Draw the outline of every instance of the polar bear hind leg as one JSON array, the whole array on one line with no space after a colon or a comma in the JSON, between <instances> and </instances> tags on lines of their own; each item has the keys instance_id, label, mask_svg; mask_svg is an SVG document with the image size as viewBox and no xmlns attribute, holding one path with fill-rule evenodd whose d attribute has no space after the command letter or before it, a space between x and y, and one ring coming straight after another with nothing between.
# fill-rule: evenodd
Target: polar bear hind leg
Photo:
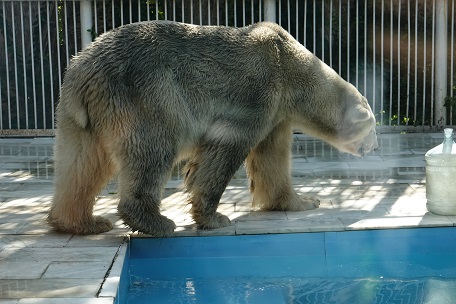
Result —
<instances>
[{"instance_id":1,"label":"polar bear hind leg","mask_svg":"<svg viewBox=\"0 0 456 304\"><path fill-rule=\"evenodd\" d=\"M93 216L93 209L95 198L106 184L114 173L114 166L107 154L105 148L99 139L92 132L84 130L71 119L61 116L61 123L57 131L55 150L55 193L53 201L47 220L56 230L69 233L85 235L102 233L111 230L113 227L110 221L100 216Z\"/></svg>"},{"instance_id":2,"label":"polar bear hind leg","mask_svg":"<svg viewBox=\"0 0 456 304\"><path fill-rule=\"evenodd\" d=\"M319 205L319 199L311 196L301 196L296 193L292 186L291 175L291 137L292 127L287 123L282 123L275 127L269 135L258 145L250 152L246 160L246 166L247 172L250 182L250 190L252 197L252 203L253 207L258 207L262 210L302 211L317 208Z\"/></svg>"},{"instance_id":3,"label":"polar bear hind leg","mask_svg":"<svg viewBox=\"0 0 456 304\"><path fill-rule=\"evenodd\" d=\"M119 187L120 201L118 207L118 214L124 222L127 225L134 231L149 234L156 237L166 237L171 235L176 227L175 222L160 214L160 207L162 192L168 179L173 166L174 159L176 154L174 150L175 146L169 142L165 142L167 138L165 134L160 134L155 130L148 128L151 124L147 122L142 122L141 128L135 127L131 128L133 133L129 134L116 145L117 149L115 153L120 164L119 173Z\"/></svg>"}]
</instances>

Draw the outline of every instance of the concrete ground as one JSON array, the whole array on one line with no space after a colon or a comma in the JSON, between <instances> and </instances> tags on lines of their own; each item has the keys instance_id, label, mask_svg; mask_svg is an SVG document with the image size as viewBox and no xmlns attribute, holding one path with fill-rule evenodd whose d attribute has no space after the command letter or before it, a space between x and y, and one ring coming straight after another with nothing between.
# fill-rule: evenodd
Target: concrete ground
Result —
<instances>
[{"instance_id":1,"label":"concrete ground","mask_svg":"<svg viewBox=\"0 0 456 304\"><path fill-rule=\"evenodd\" d=\"M360 159L338 152L320 141L301 135L294 135L292 172L295 188L299 193L320 196L321 208L304 212L263 212L251 210L244 170L240 169L225 192L219 210L232 219L232 225L221 229L201 231L197 230L188 213L190 207L186 202L186 196L175 189L179 182L175 180L169 181L163 203L162 212L177 223L176 236L223 235L281 233L422 227L455 226L456 217L434 215L426 211L425 166L424 155L426 151L442 142L444 135L431 133L412 134L379 134L379 150ZM111 182L99 196L95 209L96 214L105 216L113 221L116 228L107 233L91 236L77 236L53 232L45 223L47 211L51 203L53 192L53 138L1 138L0 146L0 302L9 304L42 303L50 304L57 303L75 304L84 303L112 303L115 297L120 271L128 237L134 237L116 216L116 182Z\"/></svg>"}]
</instances>

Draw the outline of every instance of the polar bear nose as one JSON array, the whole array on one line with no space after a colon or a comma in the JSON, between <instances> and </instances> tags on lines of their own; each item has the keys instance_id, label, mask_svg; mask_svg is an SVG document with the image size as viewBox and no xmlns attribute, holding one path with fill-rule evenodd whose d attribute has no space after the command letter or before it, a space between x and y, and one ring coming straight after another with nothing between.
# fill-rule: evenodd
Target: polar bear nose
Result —
<instances>
[{"instance_id":1,"label":"polar bear nose","mask_svg":"<svg viewBox=\"0 0 456 304\"><path fill-rule=\"evenodd\" d=\"M359 153L356 153L362 157L367 153L372 151L376 151L378 147L378 143L375 137L375 141L370 143L366 143L359 148L357 152Z\"/></svg>"}]
</instances>

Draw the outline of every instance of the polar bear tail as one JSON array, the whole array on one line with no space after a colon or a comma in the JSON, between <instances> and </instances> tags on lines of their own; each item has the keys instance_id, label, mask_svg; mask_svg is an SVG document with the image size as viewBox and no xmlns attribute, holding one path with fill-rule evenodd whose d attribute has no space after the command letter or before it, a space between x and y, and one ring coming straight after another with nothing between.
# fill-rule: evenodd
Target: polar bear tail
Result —
<instances>
[{"instance_id":1,"label":"polar bear tail","mask_svg":"<svg viewBox=\"0 0 456 304\"><path fill-rule=\"evenodd\" d=\"M84 129L88 126L89 122L89 118L87 108L84 104L88 104L84 102L85 96L85 92L81 89L77 90L72 87L66 87L64 85L61 92L60 101L57 111L57 119L71 119L75 121L77 125Z\"/></svg>"}]
</instances>

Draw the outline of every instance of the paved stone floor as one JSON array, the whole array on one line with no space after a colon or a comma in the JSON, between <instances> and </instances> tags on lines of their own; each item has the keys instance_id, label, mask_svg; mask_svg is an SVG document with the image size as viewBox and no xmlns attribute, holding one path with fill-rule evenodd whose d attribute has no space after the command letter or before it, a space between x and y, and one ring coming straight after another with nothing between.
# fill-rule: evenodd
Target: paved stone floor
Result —
<instances>
[{"instance_id":1,"label":"paved stone floor","mask_svg":"<svg viewBox=\"0 0 456 304\"><path fill-rule=\"evenodd\" d=\"M176 189L178 182L169 181L161 211L177 223L176 235L222 235L356 230L361 229L381 229L405 227L455 226L456 217L432 215L426 211L424 153L431 148L442 142L443 135L431 133L417 134L379 134L379 150L361 158L357 158L338 152L322 142L300 135L295 135L292 172L295 189L301 193L319 196L321 200L320 208L305 212L260 212L251 209L244 170L240 169L224 194L219 211L231 217L232 225L221 229L206 231L197 230L188 213L189 207L183 194ZM53 193L53 138L23 138L19 139L1 138L0 146L0 302L9 304L42 303L64 303L68 304L91 303L112 303L118 282L122 258L126 248L125 242L130 234L116 215L116 182L112 181L99 196L95 209L96 214L106 216L115 223L115 229L105 234L92 236L78 236L55 233L45 223L46 212L50 205Z\"/></svg>"}]
</instances>

